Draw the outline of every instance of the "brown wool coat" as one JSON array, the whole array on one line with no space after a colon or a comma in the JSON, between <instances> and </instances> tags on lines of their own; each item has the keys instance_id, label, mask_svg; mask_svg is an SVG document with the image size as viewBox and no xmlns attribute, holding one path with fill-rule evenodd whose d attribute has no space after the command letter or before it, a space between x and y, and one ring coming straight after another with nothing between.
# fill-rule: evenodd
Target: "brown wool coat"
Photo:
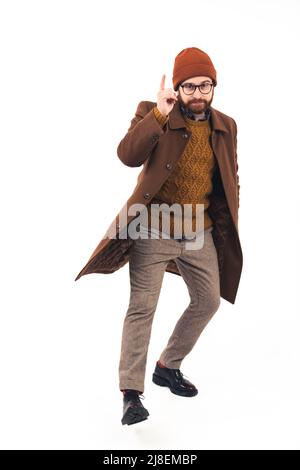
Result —
<instances>
[{"instance_id":1,"label":"brown wool coat","mask_svg":"<svg viewBox=\"0 0 300 470\"><path fill-rule=\"evenodd\" d=\"M143 167L137 178L137 183L131 195L114 219L85 265L76 277L75 281L84 275L92 273L111 273L119 269L129 261L129 253L133 240L120 234L138 214L128 215L127 209L133 204L149 204L152 198L162 186L182 154L192 133L187 129L177 101L169 115L169 120L166 126L162 127L158 122L152 110L157 103L149 101L141 101L138 105L135 115L126 134L120 142L117 149L117 155L124 164L130 167ZM239 183L237 155L237 127L234 119L217 110L211 106L211 144L217 163L213 178L213 191L210 196L210 205L207 209L214 223L212 233L217 252L219 268L221 297L234 304L242 271L243 257L238 231ZM174 260L170 260L165 271L175 274L181 275ZM115 232L110 231L116 226ZM116 234L112 239L112 233Z\"/></svg>"}]
</instances>

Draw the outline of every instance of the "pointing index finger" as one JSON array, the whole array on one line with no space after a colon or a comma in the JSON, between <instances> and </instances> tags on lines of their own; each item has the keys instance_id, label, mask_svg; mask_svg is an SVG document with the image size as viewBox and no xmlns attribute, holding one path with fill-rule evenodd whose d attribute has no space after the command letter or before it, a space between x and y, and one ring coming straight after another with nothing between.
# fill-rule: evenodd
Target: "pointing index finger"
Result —
<instances>
[{"instance_id":1,"label":"pointing index finger","mask_svg":"<svg viewBox=\"0 0 300 470\"><path fill-rule=\"evenodd\" d=\"M164 90L165 84L165 79L166 75L164 74L163 74L160 85L160 89L163 90Z\"/></svg>"}]
</instances>

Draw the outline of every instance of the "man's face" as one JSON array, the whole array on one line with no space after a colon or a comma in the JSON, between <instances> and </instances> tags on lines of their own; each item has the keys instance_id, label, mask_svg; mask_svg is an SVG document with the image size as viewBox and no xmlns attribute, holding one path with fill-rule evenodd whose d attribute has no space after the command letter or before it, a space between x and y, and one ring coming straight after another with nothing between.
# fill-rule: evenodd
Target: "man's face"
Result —
<instances>
[{"instance_id":1,"label":"man's face","mask_svg":"<svg viewBox=\"0 0 300 470\"><path fill-rule=\"evenodd\" d=\"M179 86L178 91L178 98L179 102L183 103L188 109L195 114L203 114L212 103L214 91L214 87L212 87L210 92L207 94L202 93L197 87L194 93L189 95L185 94L181 86ZM192 84L199 85L202 83L213 83L213 81L210 77L204 76L194 76L196 77L191 77L183 81L181 85L189 83Z\"/></svg>"}]
</instances>

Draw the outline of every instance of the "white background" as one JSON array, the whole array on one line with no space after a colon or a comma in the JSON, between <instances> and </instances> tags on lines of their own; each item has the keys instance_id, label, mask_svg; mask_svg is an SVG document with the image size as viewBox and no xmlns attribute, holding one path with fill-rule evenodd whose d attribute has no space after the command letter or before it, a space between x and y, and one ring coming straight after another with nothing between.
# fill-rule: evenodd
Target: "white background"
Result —
<instances>
[{"instance_id":1,"label":"white background","mask_svg":"<svg viewBox=\"0 0 300 470\"><path fill-rule=\"evenodd\" d=\"M299 364L299 156L299 2L295 1L128 1L10 1L0 2L1 230L0 446L9 449L299 449L300 395ZM222 299L220 308L182 365L182 371L200 389L197 397L185 399L153 384L151 378L155 363L189 300L187 289L181 277L166 272L154 321L149 349L143 405L151 412L148 420L132 426L121 426L122 396L118 386L118 369L123 321L129 301L129 264L111 275L93 274L74 280L132 191L141 168L127 168L117 157L116 148L129 126L139 100L155 100L162 74L166 72L166 86L171 88L174 58L184 47L198 47L209 54L216 68L218 81L212 106L237 120L238 129L238 150L240 185L240 238L244 256L243 271L235 305Z\"/></svg>"}]
</instances>

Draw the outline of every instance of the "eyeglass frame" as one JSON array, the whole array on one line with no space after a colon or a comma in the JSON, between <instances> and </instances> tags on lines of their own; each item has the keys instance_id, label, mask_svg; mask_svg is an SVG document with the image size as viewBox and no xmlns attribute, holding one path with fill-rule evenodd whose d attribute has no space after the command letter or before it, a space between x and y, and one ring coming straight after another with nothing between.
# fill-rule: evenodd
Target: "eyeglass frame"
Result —
<instances>
[{"instance_id":1,"label":"eyeglass frame","mask_svg":"<svg viewBox=\"0 0 300 470\"><path fill-rule=\"evenodd\" d=\"M194 94L197 88L198 88L200 93L205 95L210 93L212 90L214 86L214 82L209 82L209 83L211 87L209 91L210 92L204 93L200 90L201 85L208 82L207 80L202 82L198 85L194 85L196 84L190 82L186 82L183 84L178 85L182 88L183 92L186 96L189 96ZM185 84L189 84L194 86L194 90L193 92L188 94L184 92L184 88L183 88Z\"/></svg>"}]
</instances>

